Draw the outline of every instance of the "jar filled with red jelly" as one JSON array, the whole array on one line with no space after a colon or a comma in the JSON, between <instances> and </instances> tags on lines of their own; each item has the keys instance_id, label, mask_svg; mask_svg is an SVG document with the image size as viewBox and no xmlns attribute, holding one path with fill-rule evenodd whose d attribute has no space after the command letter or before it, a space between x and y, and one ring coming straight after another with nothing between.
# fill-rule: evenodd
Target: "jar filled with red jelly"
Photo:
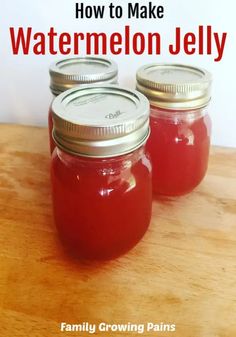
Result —
<instances>
[{"instance_id":1,"label":"jar filled with red jelly","mask_svg":"<svg viewBox=\"0 0 236 337\"><path fill-rule=\"evenodd\" d=\"M52 155L51 176L55 223L61 240L69 252L75 256L87 259L99 259L103 260L112 259L128 251L139 242L148 228L151 216L152 193L151 174L151 165L144 146L149 136L149 103L145 96L136 91L128 90L110 85L95 85L95 86L75 88L69 90L56 97L52 104L52 111L54 127L53 134L56 146Z\"/></svg>"},{"instance_id":2,"label":"jar filled with red jelly","mask_svg":"<svg viewBox=\"0 0 236 337\"><path fill-rule=\"evenodd\" d=\"M95 84L117 84L118 78L118 70L117 66L115 62L108 59L95 57L78 57L72 58L63 59L52 64L49 69L50 77L51 78L50 87L52 93L54 97L67 90L76 86ZM50 149L52 154L55 144L52 138L52 130L53 126L52 117L51 107L50 105L48 120L49 131Z\"/></svg>"},{"instance_id":3,"label":"jar filled with red jelly","mask_svg":"<svg viewBox=\"0 0 236 337\"><path fill-rule=\"evenodd\" d=\"M151 130L151 134L147 143L147 150L150 154L153 168L153 188L154 194L174 196L186 194L191 191L201 182L205 175L207 170L210 144L211 128L211 122L208 112L208 106L210 99L210 92L212 79L210 73L206 70L186 65L172 64L150 64L142 67L137 71L137 89L144 94L149 99L151 107L150 124Z\"/></svg>"}]
</instances>

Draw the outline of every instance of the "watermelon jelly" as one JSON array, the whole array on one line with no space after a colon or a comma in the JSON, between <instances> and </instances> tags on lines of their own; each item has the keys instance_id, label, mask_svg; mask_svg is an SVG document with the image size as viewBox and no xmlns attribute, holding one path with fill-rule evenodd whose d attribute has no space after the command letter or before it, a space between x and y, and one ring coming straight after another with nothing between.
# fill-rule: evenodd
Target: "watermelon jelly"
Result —
<instances>
[{"instance_id":1,"label":"watermelon jelly","mask_svg":"<svg viewBox=\"0 0 236 337\"><path fill-rule=\"evenodd\" d=\"M135 91L123 89L113 85L95 85L95 86L75 88L69 90L56 97L52 104L52 113L54 126L53 135L56 145L52 156L51 175L55 223L62 242L72 254L78 257L89 259L112 259L126 252L136 245L143 236L149 225L151 214L152 195L151 174L151 164L145 152L145 144L149 134L149 102L143 95Z\"/></svg>"},{"instance_id":2,"label":"watermelon jelly","mask_svg":"<svg viewBox=\"0 0 236 337\"><path fill-rule=\"evenodd\" d=\"M210 99L211 76L206 70L189 66L170 64L150 64L139 69L137 73L137 89L148 97L151 105L151 114L150 118L151 134L147 143L147 150L150 154L153 167L153 190L156 195L182 195L191 191L201 182L205 175L207 170L210 144L211 126L210 118L207 112L207 107Z\"/></svg>"}]
</instances>

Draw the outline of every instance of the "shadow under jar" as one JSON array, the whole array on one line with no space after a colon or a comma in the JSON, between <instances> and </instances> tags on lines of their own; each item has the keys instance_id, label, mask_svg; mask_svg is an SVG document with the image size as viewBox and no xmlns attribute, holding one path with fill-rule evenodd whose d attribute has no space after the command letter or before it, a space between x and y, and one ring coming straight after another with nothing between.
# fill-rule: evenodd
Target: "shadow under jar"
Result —
<instances>
[{"instance_id":1,"label":"shadow under jar","mask_svg":"<svg viewBox=\"0 0 236 337\"><path fill-rule=\"evenodd\" d=\"M57 61L50 66L49 71L51 80L50 84L50 88L52 93L55 97L61 93L67 90L77 86L95 84L117 84L118 78L118 69L116 63L113 61L105 58L93 57L76 57L74 58L68 58ZM56 146L52 137L52 132L53 126L51 105L49 109L48 122L49 133L50 147L51 154Z\"/></svg>"},{"instance_id":2,"label":"shadow under jar","mask_svg":"<svg viewBox=\"0 0 236 337\"><path fill-rule=\"evenodd\" d=\"M131 249L141 239L148 228L151 216L152 193L151 174L151 165L149 159L146 155L144 145L149 135L149 102L143 95L137 92L120 88L116 86L101 86L97 86L71 89L59 95L52 104L52 112L54 125L53 134L56 145L52 156L51 173L53 201L55 222L60 238L69 252L78 257L88 259L100 259L105 260L115 258Z\"/></svg>"},{"instance_id":3,"label":"shadow under jar","mask_svg":"<svg viewBox=\"0 0 236 337\"><path fill-rule=\"evenodd\" d=\"M153 192L157 195L165 195L174 196L186 194L191 191L201 182L207 172L210 143L211 127L211 121L207 111L207 107L210 100L211 76L206 70L185 65L171 64L150 64L144 66L137 71L137 89L148 97L151 105L151 114L150 118L151 134L147 143L147 150L150 154L153 168Z\"/></svg>"}]
</instances>

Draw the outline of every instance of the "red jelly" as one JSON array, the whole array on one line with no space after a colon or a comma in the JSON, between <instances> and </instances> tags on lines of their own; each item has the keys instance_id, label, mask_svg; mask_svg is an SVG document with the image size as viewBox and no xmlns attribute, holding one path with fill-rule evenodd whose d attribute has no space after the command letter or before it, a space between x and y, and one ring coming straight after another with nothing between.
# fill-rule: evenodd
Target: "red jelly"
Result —
<instances>
[{"instance_id":1,"label":"red jelly","mask_svg":"<svg viewBox=\"0 0 236 337\"><path fill-rule=\"evenodd\" d=\"M210 91L211 77L209 73L202 69L179 65L164 65L152 64L142 67L137 73L137 88L147 96L151 103L151 115L150 120L151 130L151 134L147 143L147 150L150 154L153 168L153 190L155 194L175 196L184 194L190 192L201 182L205 175L207 170L210 144L211 126L210 116L207 113L207 106L210 99Z\"/></svg>"},{"instance_id":2,"label":"red jelly","mask_svg":"<svg viewBox=\"0 0 236 337\"><path fill-rule=\"evenodd\" d=\"M56 62L51 65L49 71L51 79L50 88L53 95L56 96L65 91L76 86L100 83L101 84L117 84L118 71L116 63L110 60L104 58L92 57L77 57L75 58L69 58L61 60ZM50 148L51 154L55 147L54 139L53 141L52 136L52 131L53 127L52 114L51 105L49 109L48 122L49 134Z\"/></svg>"},{"instance_id":3,"label":"red jelly","mask_svg":"<svg viewBox=\"0 0 236 337\"><path fill-rule=\"evenodd\" d=\"M123 89L113 86L95 86L69 90L56 98L52 105L54 125L53 135L57 146L53 152L51 171L53 199L55 222L62 242L73 255L83 258L92 259L109 259L114 258L128 251L140 240L148 228L151 216L152 193L151 178L151 165L144 148L149 132L149 104L145 97L137 92Z\"/></svg>"}]
</instances>

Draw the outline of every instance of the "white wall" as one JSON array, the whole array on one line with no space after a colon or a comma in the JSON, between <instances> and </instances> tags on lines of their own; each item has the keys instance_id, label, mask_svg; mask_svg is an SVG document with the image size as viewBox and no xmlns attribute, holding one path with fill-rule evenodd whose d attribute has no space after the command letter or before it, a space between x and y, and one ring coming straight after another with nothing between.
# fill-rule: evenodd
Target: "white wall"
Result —
<instances>
[{"instance_id":1,"label":"white wall","mask_svg":"<svg viewBox=\"0 0 236 337\"><path fill-rule=\"evenodd\" d=\"M195 31L199 25L212 25L214 30L220 32L227 31L228 35L223 60L217 63L213 62L213 57L209 55L199 56L187 56L183 54L176 56L171 56L164 52L159 56L150 56L146 55L140 56L111 56L119 64L120 84L135 87L135 72L138 67L148 62L171 62L186 63L204 67L213 73L214 83L212 96L211 113L213 124L213 144L236 147L236 110L235 106L236 90L236 6L234 0L217 1L209 0L199 0L195 1L183 0L154 0L153 3L159 5L163 4L165 8L165 18L161 20L127 20L124 14L124 19L110 20L75 20L74 15L74 0L27 0L15 1L1 0L0 52L0 81L1 89L0 122L12 122L24 124L47 125L47 112L50 100L48 68L49 64L62 56L12 55L9 33L9 27L32 26L34 31L48 32L50 26L54 26L56 31L80 32L103 31L107 32L122 31L125 24L130 24L132 31L152 32L157 31L169 42L173 40L175 26L181 26L184 31ZM98 0L83 0L87 4L107 4L112 1ZM127 1L121 0L117 3L126 6ZM144 4L149 1L135 1Z\"/></svg>"}]
</instances>

